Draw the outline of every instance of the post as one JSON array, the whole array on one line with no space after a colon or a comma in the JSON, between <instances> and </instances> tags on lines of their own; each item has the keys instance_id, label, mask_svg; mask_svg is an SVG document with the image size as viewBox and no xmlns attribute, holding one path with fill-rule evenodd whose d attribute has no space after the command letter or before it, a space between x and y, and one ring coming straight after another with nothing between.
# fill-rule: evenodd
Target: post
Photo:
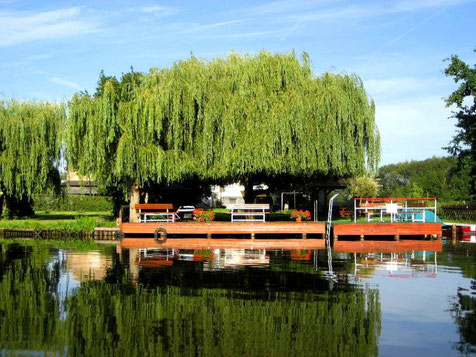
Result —
<instances>
[{"instance_id":1,"label":"post","mask_svg":"<svg viewBox=\"0 0 476 357\"><path fill-rule=\"evenodd\" d=\"M453 244L456 244L457 240L457 228L456 224L453 224L452 227L452 240Z\"/></svg>"},{"instance_id":2,"label":"post","mask_svg":"<svg viewBox=\"0 0 476 357\"><path fill-rule=\"evenodd\" d=\"M131 222L139 222L139 216L135 207L136 204L139 204L140 200L140 195L139 184L138 182L134 182L131 187L130 196L129 218L130 223Z\"/></svg>"}]
</instances>

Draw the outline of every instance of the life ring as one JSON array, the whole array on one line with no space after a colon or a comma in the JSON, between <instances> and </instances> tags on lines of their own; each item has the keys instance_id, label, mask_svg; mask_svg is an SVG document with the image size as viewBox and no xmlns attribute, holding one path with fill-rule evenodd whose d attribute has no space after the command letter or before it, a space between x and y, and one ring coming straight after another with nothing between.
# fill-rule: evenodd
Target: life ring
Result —
<instances>
[{"instance_id":1,"label":"life ring","mask_svg":"<svg viewBox=\"0 0 476 357\"><path fill-rule=\"evenodd\" d=\"M120 231L116 231L115 234L116 240L118 241L122 241L125 237L125 236L124 232Z\"/></svg>"},{"instance_id":2,"label":"life ring","mask_svg":"<svg viewBox=\"0 0 476 357\"><path fill-rule=\"evenodd\" d=\"M167 231L163 228L160 227L156 229L154 233L154 239L157 244L162 244L166 242L167 240ZM163 235L163 239L160 239L162 235ZM161 233L163 234L160 234Z\"/></svg>"}]
</instances>

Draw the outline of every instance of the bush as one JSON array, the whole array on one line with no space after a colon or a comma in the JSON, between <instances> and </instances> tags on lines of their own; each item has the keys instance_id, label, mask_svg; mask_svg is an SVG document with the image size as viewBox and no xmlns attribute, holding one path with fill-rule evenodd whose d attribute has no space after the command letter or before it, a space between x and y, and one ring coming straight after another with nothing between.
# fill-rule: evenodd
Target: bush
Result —
<instances>
[{"instance_id":1,"label":"bush","mask_svg":"<svg viewBox=\"0 0 476 357\"><path fill-rule=\"evenodd\" d=\"M105 196L62 195L56 195L53 194L49 195L38 195L34 197L34 203L33 207L35 211L66 211L87 212L112 211L113 207L111 197Z\"/></svg>"},{"instance_id":2,"label":"bush","mask_svg":"<svg viewBox=\"0 0 476 357\"><path fill-rule=\"evenodd\" d=\"M344 195L345 195L347 199L351 199L355 197L363 197L368 198L376 196L378 191L378 187L377 183L372 177L361 177L351 178L347 180L347 187L344 191Z\"/></svg>"}]
</instances>

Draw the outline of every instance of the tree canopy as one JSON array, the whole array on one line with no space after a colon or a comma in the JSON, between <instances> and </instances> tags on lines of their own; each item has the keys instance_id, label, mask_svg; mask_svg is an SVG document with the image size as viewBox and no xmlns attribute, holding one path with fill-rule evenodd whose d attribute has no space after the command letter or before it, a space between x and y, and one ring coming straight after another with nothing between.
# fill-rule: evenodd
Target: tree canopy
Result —
<instances>
[{"instance_id":1,"label":"tree canopy","mask_svg":"<svg viewBox=\"0 0 476 357\"><path fill-rule=\"evenodd\" d=\"M435 197L444 202L457 201L467 201L469 198L470 187L469 166L465 165L458 167L456 158L448 157L442 158L434 157L421 161L412 161L386 165L379 169L379 178L382 186L380 195L384 197Z\"/></svg>"},{"instance_id":2,"label":"tree canopy","mask_svg":"<svg viewBox=\"0 0 476 357\"><path fill-rule=\"evenodd\" d=\"M180 182L193 177L211 181L243 179L251 175L293 175L308 176L314 174L341 176L353 176L376 170L380 152L379 134L375 123L374 104L366 94L361 79L354 75L324 73L316 78L311 71L309 57L305 54L300 58L295 54L272 54L263 51L257 55L230 54L224 59L218 58L208 62L194 57L176 63L170 68L154 68L145 74L132 71L118 79L101 74L97 91L94 95L79 92L70 101L67 140L68 164L81 174L88 175L104 186L129 185L131 181L166 183Z\"/></svg>"},{"instance_id":3,"label":"tree canopy","mask_svg":"<svg viewBox=\"0 0 476 357\"><path fill-rule=\"evenodd\" d=\"M33 194L40 192L51 185L59 185L59 173L55 164L59 157L60 142L58 133L65 118L65 111L62 105L35 102L22 102L13 100L0 102L0 183L2 192L10 210L14 209L27 210ZM21 202L23 207L19 207L14 202Z\"/></svg>"},{"instance_id":4,"label":"tree canopy","mask_svg":"<svg viewBox=\"0 0 476 357\"><path fill-rule=\"evenodd\" d=\"M472 68L458 57L458 56L454 55L447 59L451 62L445 70L445 74L452 77L459 86L446 100L447 106L455 105L457 109L452 115L457 121L456 125L458 129L457 133L454 137L447 149L452 155L457 156L461 159L461 163L468 164L468 162L471 169L470 173L471 181L471 193L473 200L476 198L476 64Z\"/></svg>"}]
</instances>

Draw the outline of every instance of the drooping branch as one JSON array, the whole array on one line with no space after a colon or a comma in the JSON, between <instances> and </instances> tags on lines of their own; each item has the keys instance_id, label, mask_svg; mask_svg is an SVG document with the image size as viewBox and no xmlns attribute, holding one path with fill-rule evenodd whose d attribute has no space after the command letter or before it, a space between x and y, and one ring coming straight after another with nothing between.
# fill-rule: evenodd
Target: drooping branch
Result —
<instances>
[{"instance_id":1,"label":"drooping branch","mask_svg":"<svg viewBox=\"0 0 476 357\"><path fill-rule=\"evenodd\" d=\"M193 176L209 180L238 179L253 175L298 175L309 176L316 173L337 176L359 175L377 168L380 150L379 135L375 122L374 105L367 95L359 78L354 75L330 74L314 77L310 69L307 54L300 60L295 53L274 55L264 51L255 56L235 54L208 62L194 58L175 63L171 68L151 69L148 74L128 73L119 81L102 76L97 95L77 94L70 103L67 143L69 164L81 174L87 174L104 186L123 184L124 190L129 190L131 181L178 182Z\"/></svg>"},{"instance_id":2,"label":"drooping branch","mask_svg":"<svg viewBox=\"0 0 476 357\"><path fill-rule=\"evenodd\" d=\"M34 193L40 192L52 184L52 181L58 181L57 170L55 166L59 158L60 144L59 132L65 122L65 113L64 106L55 104L31 102L10 101L0 102L0 182L4 195L20 199L30 199Z\"/></svg>"}]
</instances>

